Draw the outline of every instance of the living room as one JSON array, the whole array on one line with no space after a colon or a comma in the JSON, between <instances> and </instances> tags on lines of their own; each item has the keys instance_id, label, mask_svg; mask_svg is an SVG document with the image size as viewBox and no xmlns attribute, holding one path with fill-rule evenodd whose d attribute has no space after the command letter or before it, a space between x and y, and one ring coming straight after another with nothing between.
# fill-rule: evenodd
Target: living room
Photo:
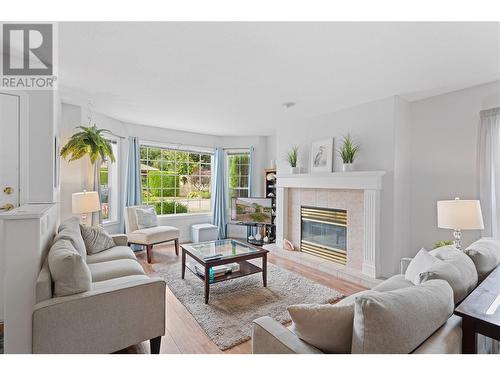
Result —
<instances>
[{"instance_id":1,"label":"living room","mask_svg":"<svg viewBox=\"0 0 500 375\"><path fill-rule=\"evenodd\" d=\"M2 22L2 64L0 94L0 353L12 354L255 354L247 358L270 358L275 366L286 361L276 354L500 354L500 208L497 178L500 162L500 22L487 17L469 22L413 22L405 17L385 22L228 22L80 22L72 21Z\"/></svg>"}]
</instances>

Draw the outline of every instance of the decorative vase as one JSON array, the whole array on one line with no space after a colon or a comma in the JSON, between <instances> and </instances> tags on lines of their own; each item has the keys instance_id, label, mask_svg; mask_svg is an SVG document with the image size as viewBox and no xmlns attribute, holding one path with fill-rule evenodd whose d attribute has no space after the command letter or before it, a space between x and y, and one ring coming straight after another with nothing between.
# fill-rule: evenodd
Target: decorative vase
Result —
<instances>
[{"instance_id":1,"label":"decorative vase","mask_svg":"<svg viewBox=\"0 0 500 375\"><path fill-rule=\"evenodd\" d=\"M260 241L262 239L262 235L260 233L256 233L256 235L254 237L256 241Z\"/></svg>"},{"instance_id":2,"label":"decorative vase","mask_svg":"<svg viewBox=\"0 0 500 375\"><path fill-rule=\"evenodd\" d=\"M300 172L300 168L298 167L290 167L290 173L293 174L299 174Z\"/></svg>"},{"instance_id":3,"label":"decorative vase","mask_svg":"<svg viewBox=\"0 0 500 375\"><path fill-rule=\"evenodd\" d=\"M283 242L283 248L286 250L293 251L295 250L293 245L290 240L284 239Z\"/></svg>"},{"instance_id":4,"label":"decorative vase","mask_svg":"<svg viewBox=\"0 0 500 375\"><path fill-rule=\"evenodd\" d=\"M349 172L354 170L354 164L352 163L343 163L342 170L343 168L343 172Z\"/></svg>"}]
</instances>

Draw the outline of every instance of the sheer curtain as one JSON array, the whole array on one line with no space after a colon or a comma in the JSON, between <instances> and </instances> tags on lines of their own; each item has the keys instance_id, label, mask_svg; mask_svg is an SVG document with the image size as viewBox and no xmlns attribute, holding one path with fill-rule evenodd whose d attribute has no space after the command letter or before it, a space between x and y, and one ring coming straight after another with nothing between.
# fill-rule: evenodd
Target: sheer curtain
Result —
<instances>
[{"instance_id":1,"label":"sheer curtain","mask_svg":"<svg viewBox=\"0 0 500 375\"><path fill-rule=\"evenodd\" d=\"M102 196L100 180L100 172L101 164L102 162L100 158L94 163L93 167L94 169L94 183L93 190L97 192L98 192L99 200L100 204L102 204L102 200L101 199ZM102 226L103 221L102 217L102 213L100 209L99 211L95 212L92 213L92 225L94 226L98 226L96 225Z\"/></svg>"},{"instance_id":2,"label":"sheer curtain","mask_svg":"<svg viewBox=\"0 0 500 375\"><path fill-rule=\"evenodd\" d=\"M214 155L214 172L212 178L212 223L218 227L218 238L222 239L226 238L226 225L227 221L226 218L227 212L226 208L227 198L227 185L225 173L225 153L223 148L216 148Z\"/></svg>"},{"instance_id":3,"label":"sheer curtain","mask_svg":"<svg viewBox=\"0 0 500 375\"><path fill-rule=\"evenodd\" d=\"M494 237L500 239L500 142L500 108L495 108L480 112L480 122L478 151L479 163L479 178L481 207L483 212L484 226L483 236Z\"/></svg>"},{"instance_id":4,"label":"sheer curtain","mask_svg":"<svg viewBox=\"0 0 500 375\"><path fill-rule=\"evenodd\" d=\"M138 205L142 205L142 199L140 167L140 145L138 137L129 137L128 141L129 145L127 161L126 188L125 207L123 207L123 217L127 214L126 207ZM139 245L131 245L131 248L135 251L139 251L143 249L143 246ZM126 229L124 224L122 228L126 230Z\"/></svg>"},{"instance_id":5,"label":"sheer curtain","mask_svg":"<svg viewBox=\"0 0 500 375\"><path fill-rule=\"evenodd\" d=\"M127 172L126 189L126 207L130 206L139 205L142 203L141 188L140 163L140 148L139 141L137 137L129 137L129 147Z\"/></svg>"},{"instance_id":6,"label":"sheer curtain","mask_svg":"<svg viewBox=\"0 0 500 375\"><path fill-rule=\"evenodd\" d=\"M254 188L254 184L255 186L254 179L254 148L252 145L249 149L249 163L248 182L249 192L248 196L253 198L255 193Z\"/></svg>"}]
</instances>

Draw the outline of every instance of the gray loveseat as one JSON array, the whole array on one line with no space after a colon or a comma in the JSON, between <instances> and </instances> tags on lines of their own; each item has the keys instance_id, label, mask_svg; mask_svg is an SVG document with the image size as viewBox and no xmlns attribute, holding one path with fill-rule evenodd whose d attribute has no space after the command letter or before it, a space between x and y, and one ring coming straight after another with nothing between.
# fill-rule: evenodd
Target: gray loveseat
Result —
<instances>
[{"instance_id":1,"label":"gray loveseat","mask_svg":"<svg viewBox=\"0 0 500 375\"><path fill-rule=\"evenodd\" d=\"M47 257L42 266L36 285L36 303L33 314L33 353L111 353L150 339L152 353L159 353L161 338L165 332L165 283L162 279L147 277L132 250L127 246L127 236L118 234L112 238L116 246L92 255L82 254L91 276L90 290L63 296L54 296L54 282ZM55 240L61 237L73 243L82 243L78 220L72 219L62 223Z\"/></svg>"},{"instance_id":2,"label":"gray loveseat","mask_svg":"<svg viewBox=\"0 0 500 375\"><path fill-rule=\"evenodd\" d=\"M421 285L416 285L405 278L405 272L412 258L401 259L401 273L384 281L369 291L363 291L352 295L338 302L337 306L355 306L352 327L352 348L344 353L376 353L457 354L461 353L461 318L452 314L454 305L460 303L477 285L479 272L479 282L484 276L484 271L478 266L486 266L488 273L500 263L500 242L483 238L473 244L463 252L449 246L430 251L431 255L439 259L439 265L433 268L433 272L424 272L420 274ZM253 323L252 349L255 354L303 354L324 353L316 347L298 337L295 325L286 327L267 316L256 319ZM421 303L413 304L411 300L419 296L413 293L427 283L437 281L444 283L451 291L450 297L443 300L432 298L423 298ZM434 323L434 328L430 329L426 335L422 337L407 351L400 345L394 345L394 341L399 339L401 343L406 343ZM436 305L441 303L447 307L443 320L434 321ZM322 336L320 324L309 324L311 334L316 332L316 337ZM371 351L359 351L359 345L355 346L355 341L359 341L361 335L364 347L371 347ZM396 304L390 305L382 302L396 298ZM373 311L382 311L381 316L373 316ZM372 320L372 326L358 323ZM372 291L385 293L385 296L374 295ZM378 309L370 309L371 305L383 306ZM330 332L335 331L341 331L336 327L330 327ZM341 340L339 332L332 340ZM396 327L405 327L395 332L390 332ZM372 316L367 316L364 310L372 312ZM367 339L377 343L371 346ZM400 298L406 293L409 299ZM351 336L343 338L351 342ZM372 333L378 331L378 337Z\"/></svg>"}]
</instances>

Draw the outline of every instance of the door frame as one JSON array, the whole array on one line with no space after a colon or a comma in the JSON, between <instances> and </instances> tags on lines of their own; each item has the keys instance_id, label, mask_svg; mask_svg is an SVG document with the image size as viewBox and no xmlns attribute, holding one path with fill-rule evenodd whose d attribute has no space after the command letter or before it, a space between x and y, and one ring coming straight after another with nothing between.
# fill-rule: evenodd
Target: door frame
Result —
<instances>
[{"instance_id":1,"label":"door frame","mask_svg":"<svg viewBox=\"0 0 500 375\"><path fill-rule=\"evenodd\" d=\"M29 168L29 95L23 91L12 91L0 90L0 94L18 97L19 103L18 114L19 124L18 135L19 133L18 150L18 160L19 174L18 179L19 189L18 194L19 206L28 203L29 179L28 166Z\"/></svg>"}]
</instances>

